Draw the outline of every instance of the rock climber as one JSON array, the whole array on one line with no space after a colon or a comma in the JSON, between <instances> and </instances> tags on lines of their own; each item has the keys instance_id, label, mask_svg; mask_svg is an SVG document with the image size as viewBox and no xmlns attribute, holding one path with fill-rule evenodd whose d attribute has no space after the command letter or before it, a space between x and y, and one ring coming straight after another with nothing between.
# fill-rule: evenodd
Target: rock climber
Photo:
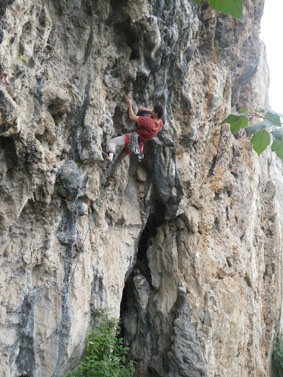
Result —
<instances>
[{"instance_id":1,"label":"rock climber","mask_svg":"<svg viewBox=\"0 0 283 377\"><path fill-rule=\"evenodd\" d=\"M106 150L107 154L106 160L112 161L116 152L117 148L124 147L124 153L129 154L132 152L138 155L140 161L143 157L144 142L149 140L158 134L162 127L162 121L163 109L161 105L157 104L153 106L153 109L148 109L141 106L138 110L138 114L144 112L150 114L150 116L139 116L134 114L132 107L131 100L125 96L124 100L128 106L128 111L129 119L137 123L137 129L129 134L124 135L116 137L107 142Z\"/></svg>"}]
</instances>

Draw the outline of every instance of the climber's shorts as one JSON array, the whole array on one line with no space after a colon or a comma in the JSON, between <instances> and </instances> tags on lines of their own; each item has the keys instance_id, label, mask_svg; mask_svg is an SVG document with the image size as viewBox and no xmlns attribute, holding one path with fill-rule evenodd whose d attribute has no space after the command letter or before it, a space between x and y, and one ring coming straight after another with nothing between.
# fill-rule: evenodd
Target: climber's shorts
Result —
<instances>
[{"instance_id":1,"label":"climber's shorts","mask_svg":"<svg viewBox=\"0 0 283 377\"><path fill-rule=\"evenodd\" d=\"M126 154L131 154L131 148L130 144L131 136L128 134L126 134L125 137L125 142L124 149L123 149Z\"/></svg>"}]
</instances>

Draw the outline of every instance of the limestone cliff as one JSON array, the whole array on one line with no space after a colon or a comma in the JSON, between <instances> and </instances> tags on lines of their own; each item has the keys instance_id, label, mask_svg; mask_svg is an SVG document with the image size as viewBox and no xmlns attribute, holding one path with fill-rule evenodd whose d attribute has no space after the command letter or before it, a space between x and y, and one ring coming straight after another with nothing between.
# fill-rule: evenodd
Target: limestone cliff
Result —
<instances>
[{"instance_id":1,"label":"limestone cliff","mask_svg":"<svg viewBox=\"0 0 283 377\"><path fill-rule=\"evenodd\" d=\"M268 376L272 340L279 318L281 304L282 192L282 166L267 152L258 159L244 135L232 136L227 126L219 123L234 109L267 105L268 72L265 61L265 51L259 39L260 20L263 10L263 1L244 0L243 17L241 21L212 11L205 2L198 8L194 0L5 0L0 2L0 63L8 74L9 86L0 86L0 233L0 288L0 376L15 377L25 373L33 377L52 377L57 365L61 377L76 366L83 350L85 337L95 322L96 310L106 307L122 321L125 340L136 363L136 377L193 377ZM125 94L133 99L135 107L160 102L165 108L164 127L159 136L146 144L144 160L140 165L134 156L119 158L112 172L115 180L105 190L90 231L84 239L107 167L102 155L107 140L135 128L128 120L123 98ZM58 360L58 341L61 340L61 356ZM60 328L64 301L64 322Z\"/></svg>"}]
</instances>

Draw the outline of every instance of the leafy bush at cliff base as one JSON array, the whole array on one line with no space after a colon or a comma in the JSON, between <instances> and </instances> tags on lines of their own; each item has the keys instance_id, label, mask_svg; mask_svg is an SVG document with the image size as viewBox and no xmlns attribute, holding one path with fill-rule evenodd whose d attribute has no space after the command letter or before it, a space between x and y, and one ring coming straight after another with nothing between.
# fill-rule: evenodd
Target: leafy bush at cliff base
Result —
<instances>
[{"instance_id":1,"label":"leafy bush at cliff base","mask_svg":"<svg viewBox=\"0 0 283 377\"><path fill-rule=\"evenodd\" d=\"M272 140L271 150L283 161L283 129L280 115L272 110L258 110L254 112L250 113L245 109L229 115L221 124L226 123L230 125L231 134L235 134L240 131L241 128L244 128L247 136L253 135L251 139L251 143L255 152L259 155L269 146ZM263 120L259 122L253 124L247 127L249 121L254 118L262 118Z\"/></svg>"},{"instance_id":2,"label":"leafy bush at cliff base","mask_svg":"<svg viewBox=\"0 0 283 377\"><path fill-rule=\"evenodd\" d=\"M274 371L276 372L278 377L282 377L283 375L283 337L282 335L278 335L274 340L272 358L272 363Z\"/></svg>"},{"instance_id":3,"label":"leafy bush at cliff base","mask_svg":"<svg viewBox=\"0 0 283 377\"><path fill-rule=\"evenodd\" d=\"M90 333L87 339L85 352L82 358L79 366L75 371L68 373L66 377L132 377L134 370L133 361L126 362L128 350L123 344L123 340L120 336L120 327L119 320L108 316L104 311L101 315L100 324Z\"/></svg>"},{"instance_id":4,"label":"leafy bush at cliff base","mask_svg":"<svg viewBox=\"0 0 283 377\"><path fill-rule=\"evenodd\" d=\"M209 0L209 3L212 8L222 13L227 14L239 19L242 17L242 0ZM197 0L195 1L199 4L202 0Z\"/></svg>"}]
</instances>

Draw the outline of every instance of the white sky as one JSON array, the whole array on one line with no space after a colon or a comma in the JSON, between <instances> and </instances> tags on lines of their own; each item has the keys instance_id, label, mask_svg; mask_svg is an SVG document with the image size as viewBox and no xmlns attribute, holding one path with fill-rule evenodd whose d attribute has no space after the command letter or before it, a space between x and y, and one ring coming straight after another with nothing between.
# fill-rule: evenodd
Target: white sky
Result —
<instances>
[{"instance_id":1,"label":"white sky","mask_svg":"<svg viewBox=\"0 0 283 377\"><path fill-rule=\"evenodd\" d=\"M260 37L265 42L267 51L267 60L270 72L269 100L269 104L272 109L277 112L283 114L283 16L283 0L265 0L264 11L261 24L261 32Z\"/></svg>"}]
</instances>

